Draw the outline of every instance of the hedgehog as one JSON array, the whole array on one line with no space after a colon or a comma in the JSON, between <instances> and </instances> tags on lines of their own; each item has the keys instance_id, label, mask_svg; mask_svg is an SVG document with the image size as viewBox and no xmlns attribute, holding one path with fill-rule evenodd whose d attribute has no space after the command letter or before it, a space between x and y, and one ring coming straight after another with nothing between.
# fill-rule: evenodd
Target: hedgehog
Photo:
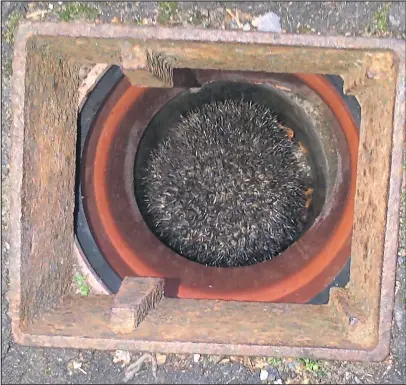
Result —
<instances>
[{"instance_id":1,"label":"hedgehog","mask_svg":"<svg viewBox=\"0 0 406 385\"><path fill-rule=\"evenodd\" d=\"M180 117L177 123L168 128L168 133L149 153L141 182L143 216L153 233L165 244L181 256L207 266L220 267L241 267L263 262L278 255L297 240L304 230L307 218L308 197L306 192L311 190L312 179L309 166L300 144L292 136L293 131L282 125L275 113L260 103L241 100L225 100L204 104Z\"/></svg>"}]
</instances>

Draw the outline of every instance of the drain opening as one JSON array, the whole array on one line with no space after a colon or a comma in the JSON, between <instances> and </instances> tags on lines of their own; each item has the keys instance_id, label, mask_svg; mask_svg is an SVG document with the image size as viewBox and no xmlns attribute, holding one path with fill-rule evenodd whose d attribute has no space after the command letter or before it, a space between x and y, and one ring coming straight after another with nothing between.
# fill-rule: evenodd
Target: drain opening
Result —
<instances>
[{"instance_id":1,"label":"drain opening","mask_svg":"<svg viewBox=\"0 0 406 385\"><path fill-rule=\"evenodd\" d=\"M158 112L147 127L139 144L135 164L135 191L138 205L144 220L152 231L163 243L182 256L207 266L226 267L247 266L268 260L280 254L297 240L312 224L321 210L325 194L325 178L322 165L326 163L315 139L311 134L314 130L300 109L272 88L248 83L219 81L204 85L201 89L183 92L168 103Z\"/></svg>"},{"instance_id":2,"label":"drain opening","mask_svg":"<svg viewBox=\"0 0 406 385\"><path fill-rule=\"evenodd\" d=\"M82 128L79 206L76 232L80 246L91 266L112 292L117 292L123 278L129 276L165 278L165 296L169 297L271 302L327 303L329 286L343 286L349 274L344 272L344 280L338 280L338 274L350 257L350 222L346 221L351 215L351 198L347 194L353 183L356 155L354 143L356 127L346 117L351 113L344 108L344 115L334 115L334 106L341 103L339 94L325 77L314 75L298 75L194 70L196 81L203 86L198 89L172 88L166 89L134 87L124 78L115 82L110 90L95 92L104 82L104 77L96 86L81 111L80 123ZM273 112L293 145L305 148L305 159L310 171L309 184L313 189L302 233L298 232L298 238L278 256L260 263L227 268L209 266L191 261L165 245L148 227L142 202L141 185L151 151L167 137L171 127L175 127L182 116L186 118L189 112L211 103L227 102L258 103ZM121 71L112 67L105 77L113 81L108 75ZM103 94L105 99L101 107L96 103ZM314 297L323 291L323 297Z\"/></svg>"}]
</instances>

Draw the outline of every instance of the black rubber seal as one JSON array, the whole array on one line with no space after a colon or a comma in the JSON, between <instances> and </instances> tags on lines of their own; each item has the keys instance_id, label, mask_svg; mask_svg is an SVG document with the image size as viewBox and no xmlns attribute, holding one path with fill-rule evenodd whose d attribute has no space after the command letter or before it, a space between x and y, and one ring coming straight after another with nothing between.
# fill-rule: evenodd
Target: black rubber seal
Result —
<instances>
[{"instance_id":1,"label":"black rubber seal","mask_svg":"<svg viewBox=\"0 0 406 385\"><path fill-rule=\"evenodd\" d=\"M332 84L334 86L349 109L359 132L361 124L361 108L355 96L349 95L345 95L343 91L343 87L344 81L340 76L336 75L324 75ZM307 303L310 304L318 305L322 304L326 304L329 302L330 292L330 288L335 287L339 287L343 288L347 285L350 279L350 275L351 255L346 263L334 280L322 291Z\"/></svg>"},{"instance_id":2,"label":"black rubber seal","mask_svg":"<svg viewBox=\"0 0 406 385\"><path fill-rule=\"evenodd\" d=\"M88 97L78 116L77 162L76 173L76 193L75 197L76 201L75 220L75 232L78 243L82 251L95 272L100 278L106 287L113 293L117 293L121 285L122 280L113 269L102 254L92 234L85 214L83 200L81 184L81 162L86 141L92 130L93 123L101 110L104 103L119 81L123 78L124 74L118 66L112 66L106 72L96 85Z\"/></svg>"},{"instance_id":3,"label":"black rubber seal","mask_svg":"<svg viewBox=\"0 0 406 385\"><path fill-rule=\"evenodd\" d=\"M88 137L91 133L93 124L103 105L117 84L124 76L119 66L112 66L103 76L96 85L88 97L78 117L77 165L76 170L76 184L75 233L80 247L92 268L111 293L117 293L121 285L122 280L117 274L107 261L101 252L93 236L86 218L81 191L81 163L83 151ZM350 277L350 272L351 256L338 275L326 288L307 303L316 305L327 304L329 300L330 287L345 287L349 281ZM343 80L340 76L334 75L325 75L328 80L332 83L348 107L359 130L361 121L361 109L357 100L354 96L344 95L343 90Z\"/></svg>"}]
</instances>

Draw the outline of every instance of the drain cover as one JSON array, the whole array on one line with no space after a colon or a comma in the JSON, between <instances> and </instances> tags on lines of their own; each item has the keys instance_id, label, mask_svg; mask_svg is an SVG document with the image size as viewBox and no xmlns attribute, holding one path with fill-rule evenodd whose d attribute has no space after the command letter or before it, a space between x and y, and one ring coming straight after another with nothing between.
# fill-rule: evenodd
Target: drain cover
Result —
<instances>
[{"instance_id":1,"label":"drain cover","mask_svg":"<svg viewBox=\"0 0 406 385\"><path fill-rule=\"evenodd\" d=\"M221 31L54 24L22 24L16 36L13 76L14 125L12 131L10 237L10 308L14 336L17 342L28 345L98 349L128 349L186 353L288 356L307 356L311 358L381 360L388 354L394 290L405 114L405 55L403 41ZM312 145L311 154L320 154L313 149L318 144L324 152L321 167L325 182L324 199L312 199L314 210L318 202L324 202L316 219L295 243L270 260L248 266L223 268L206 266L189 260L162 243L145 222L134 195L134 159L146 128L163 106L192 87L200 87L213 81L244 82L264 85L302 107L318 138ZM75 263L73 225L77 123L77 95L80 67L90 63L105 63L121 67L126 78L113 67L116 78L107 83L104 77L95 87L105 87L106 91L93 93L89 100L97 114L81 115L82 136L90 129L82 146L81 194L77 198L92 235L87 241L96 253L85 252L98 275L104 269L103 279L118 294L79 296L72 292L72 276ZM338 273L347 268L351 253L350 280L344 287L331 287L327 304L311 305L329 285L339 283ZM342 78L344 93L354 95L359 103L358 116L340 91ZM338 83L318 74L334 74Z\"/></svg>"}]
</instances>

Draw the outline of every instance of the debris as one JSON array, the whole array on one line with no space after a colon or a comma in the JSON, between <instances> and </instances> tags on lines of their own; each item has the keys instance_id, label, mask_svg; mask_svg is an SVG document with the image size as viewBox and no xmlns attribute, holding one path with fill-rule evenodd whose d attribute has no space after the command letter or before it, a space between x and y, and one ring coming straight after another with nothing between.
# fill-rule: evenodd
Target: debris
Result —
<instances>
[{"instance_id":1,"label":"debris","mask_svg":"<svg viewBox=\"0 0 406 385\"><path fill-rule=\"evenodd\" d=\"M31 20L37 20L42 17L46 14L50 12L49 10L38 10L27 14L26 17L26 19Z\"/></svg>"},{"instance_id":2,"label":"debris","mask_svg":"<svg viewBox=\"0 0 406 385\"><path fill-rule=\"evenodd\" d=\"M155 358L152 354L148 353L145 353L136 361L127 367L127 368L124 373L124 382L127 382L131 380L141 369L145 361L148 360L152 363L151 364L152 373L155 379L158 377L156 377L157 367L157 362Z\"/></svg>"},{"instance_id":3,"label":"debris","mask_svg":"<svg viewBox=\"0 0 406 385\"><path fill-rule=\"evenodd\" d=\"M247 32L250 31L251 27L249 23L245 23L243 27L243 31Z\"/></svg>"},{"instance_id":4,"label":"debris","mask_svg":"<svg viewBox=\"0 0 406 385\"><path fill-rule=\"evenodd\" d=\"M298 142L299 144L300 149L305 155L307 152L307 150L302 143L303 142Z\"/></svg>"},{"instance_id":5,"label":"debris","mask_svg":"<svg viewBox=\"0 0 406 385\"><path fill-rule=\"evenodd\" d=\"M274 84L274 88L275 87L283 91L288 91L288 92L292 91L291 89L280 85Z\"/></svg>"},{"instance_id":6,"label":"debris","mask_svg":"<svg viewBox=\"0 0 406 385\"><path fill-rule=\"evenodd\" d=\"M118 24L120 21L117 16L114 16L111 21L113 24Z\"/></svg>"},{"instance_id":7,"label":"debris","mask_svg":"<svg viewBox=\"0 0 406 385\"><path fill-rule=\"evenodd\" d=\"M266 381L268 378L268 374L267 370L263 369L261 369L260 374L260 380L262 381Z\"/></svg>"},{"instance_id":8,"label":"debris","mask_svg":"<svg viewBox=\"0 0 406 385\"><path fill-rule=\"evenodd\" d=\"M355 383L358 384L362 384L362 381L358 377L354 375L354 377L353 378Z\"/></svg>"},{"instance_id":9,"label":"debris","mask_svg":"<svg viewBox=\"0 0 406 385\"><path fill-rule=\"evenodd\" d=\"M254 358L254 367L257 369L262 369L269 365L266 359L261 357L262 358L258 357L256 358Z\"/></svg>"},{"instance_id":10,"label":"debris","mask_svg":"<svg viewBox=\"0 0 406 385\"><path fill-rule=\"evenodd\" d=\"M75 370L81 371L83 374L87 374L87 372L86 371L82 369L82 363L77 361L72 361L68 363L68 369L69 375L72 375Z\"/></svg>"},{"instance_id":11,"label":"debris","mask_svg":"<svg viewBox=\"0 0 406 385\"><path fill-rule=\"evenodd\" d=\"M155 354L155 355L157 363L157 365L161 365L165 364L167 358L166 354L158 353Z\"/></svg>"},{"instance_id":12,"label":"debris","mask_svg":"<svg viewBox=\"0 0 406 385\"><path fill-rule=\"evenodd\" d=\"M196 363L198 363L200 358L200 354L194 354L193 357L193 361Z\"/></svg>"},{"instance_id":13,"label":"debris","mask_svg":"<svg viewBox=\"0 0 406 385\"><path fill-rule=\"evenodd\" d=\"M292 361L287 364L287 367L291 370L296 371L298 369L299 365L300 364L296 361ZM309 189L310 190L309 188L308 190L306 190L305 194L307 197L307 193Z\"/></svg>"},{"instance_id":14,"label":"debris","mask_svg":"<svg viewBox=\"0 0 406 385\"><path fill-rule=\"evenodd\" d=\"M389 20L391 24L395 27L399 27L401 23L400 19L395 18L393 15L389 15Z\"/></svg>"},{"instance_id":15,"label":"debris","mask_svg":"<svg viewBox=\"0 0 406 385\"><path fill-rule=\"evenodd\" d=\"M224 363L224 361L226 362L230 361L226 358L223 358L223 356L215 355L211 355L207 356L208 360L210 360L208 361L214 364Z\"/></svg>"},{"instance_id":16,"label":"debris","mask_svg":"<svg viewBox=\"0 0 406 385\"><path fill-rule=\"evenodd\" d=\"M51 3L50 2L48 6L51 11L54 7L55 6Z\"/></svg>"},{"instance_id":17,"label":"debris","mask_svg":"<svg viewBox=\"0 0 406 385\"><path fill-rule=\"evenodd\" d=\"M219 362L218 360L218 364L222 364L229 363L230 361L230 359L226 357L224 358L222 358Z\"/></svg>"},{"instance_id":18,"label":"debris","mask_svg":"<svg viewBox=\"0 0 406 385\"><path fill-rule=\"evenodd\" d=\"M238 29L238 27L237 23L233 20L231 20L230 24L230 28L233 29Z\"/></svg>"},{"instance_id":19,"label":"debris","mask_svg":"<svg viewBox=\"0 0 406 385\"><path fill-rule=\"evenodd\" d=\"M121 367L124 367L129 364L131 360L131 356L129 351L120 350L116 350L113 359L113 363L121 363Z\"/></svg>"},{"instance_id":20,"label":"debris","mask_svg":"<svg viewBox=\"0 0 406 385\"><path fill-rule=\"evenodd\" d=\"M252 20L251 24L259 30L259 31L264 32L272 32L281 33L282 31L281 25L280 22L280 17L276 14L272 12L269 12L257 17Z\"/></svg>"},{"instance_id":21,"label":"debris","mask_svg":"<svg viewBox=\"0 0 406 385\"><path fill-rule=\"evenodd\" d=\"M239 19L238 11L237 9L235 15L230 9L226 9L226 11L228 14L236 24L239 29L243 28L243 25Z\"/></svg>"},{"instance_id":22,"label":"debris","mask_svg":"<svg viewBox=\"0 0 406 385\"><path fill-rule=\"evenodd\" d=\"M252 373L256 372L255 371L255 368L253 363L251 357L244 356L243 358L242 356L242 364Z\"/></svg>"},{"instance_id":23,"label":"debris","mask_svg":"<svg viewBox=\"0 0 406 385\"><path fill-rule=\"evenodd\" d=\"M279 379L273 382L275 384L280 384L278 385L282 384L283 384L283 383L282 379Z\"/></svg>"},{"instance_id":24,"label":"debris","mask_svg":"<svg viewBox=\"0 0 406 385\"><path fill-rule=\"evenodd\" d=\"M289 127L285 126L281 124L280 126L284 129L289 139L292 139L294 136L294 131Z\"/></svg>"},{"instance_id":25,"label":"debris","mask_svg":"<svg viewBox=\"0 0 406 385\"><path fill-rule=\"evenodd\" d=\"M278 370L272 367L268 367L267 369L268 373L268 381L274 381L279 378L279 374Z\"/></svg>"}]
</instances>

